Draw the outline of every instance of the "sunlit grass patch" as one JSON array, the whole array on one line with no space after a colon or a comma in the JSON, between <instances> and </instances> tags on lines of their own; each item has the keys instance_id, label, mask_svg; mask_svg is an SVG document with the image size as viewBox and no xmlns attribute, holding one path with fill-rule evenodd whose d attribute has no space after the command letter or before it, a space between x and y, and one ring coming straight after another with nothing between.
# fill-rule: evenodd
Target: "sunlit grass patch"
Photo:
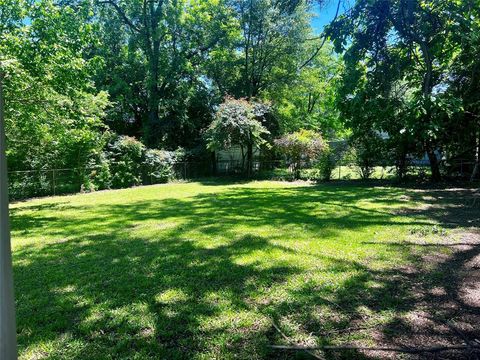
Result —
<instances>
[{"instance_id":1,"label":"sunlit grass patch","mask_svg":"<svg viewBox=\"0 0 480 360\"><path fill-rule=\"evenodd\" d=\"M38 199L14 204L11 210L20 358L159 359L261 358L289 356L273 352L267 344L285 342L272 325L277 323L296 343L310 345L356 342L371 344L375 339L374 332L380 332L414 309L416 298L408 282L409 273L422 270L421 279L430 279L433 288L440 275L435 263L421 264L427 255L450 256L451 250L433 245L454 233L442 224L441 215L424 211L424 194L397 187L369 187L361 185L308 185L299 183L259 182L232 184L210 182L161 185L72 196Z\"/></svg>"}]
</instances>

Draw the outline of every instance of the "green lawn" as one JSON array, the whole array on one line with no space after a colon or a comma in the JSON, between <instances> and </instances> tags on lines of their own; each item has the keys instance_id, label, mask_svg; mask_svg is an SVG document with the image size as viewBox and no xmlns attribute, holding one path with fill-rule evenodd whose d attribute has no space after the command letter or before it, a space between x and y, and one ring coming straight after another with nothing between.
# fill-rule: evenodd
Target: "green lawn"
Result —
<instances>
[{"instance_id":1,"label":"green lawn","mask_svg":"<svg viewBox=\"0 0 480 360\"><path fill-rule=\"evenodd\" d=\"M294 353L269 349L268 344L321 345L351 343L369 345L388 342L400 322L422 306L415 288L434 289L442 281L441 266L434 261L423 261L430 256L450 257L455 251L449 246L424 246L442 241L457 241L466 227L476 225L478 209L458 220L445 221L456 207L442 202L442 211L431 211L428 205L444 197L411 189L342 184L312 186L298 183L260 182L230 184L209 182L161 185L27 201L11 205L19 349L21 359L218 359L238 358L242 359L308 357L306 353ZM420 271L417 286L409 282L409 272L414 267ZM287 337L288 341L271 324L276 324ZM349 359L353 354L339 354Z\"/></svg>"}]
</instances>

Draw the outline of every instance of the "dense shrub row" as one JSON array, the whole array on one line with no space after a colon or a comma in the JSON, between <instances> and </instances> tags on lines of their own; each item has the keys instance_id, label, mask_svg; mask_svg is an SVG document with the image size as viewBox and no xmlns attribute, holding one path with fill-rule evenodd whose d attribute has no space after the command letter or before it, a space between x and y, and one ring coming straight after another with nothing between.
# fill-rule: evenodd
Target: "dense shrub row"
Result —
<instances>
[{"instance_id":1,"label":"dense shrub row","mask_svg":"<svg viewBox=\"0 0 480 360\"><path fill-rule=\"evenodd\" d=\"M147 148L143 143L132 137L118 135L107 132L104 136L102 149L92 154L83 167L66 169L43 169L10 173L10 197L14 199L70 193L81 191L87 192L105 189L127 188L132 186L165 183L177 177L192 178L216 175L249 175L244 172L215 173L211 158L205 154L195 154L193 163L190 155L188 161L186 153L182 148L172 151ZM387 152L380 149L385 146L382 139L378 138L368 144L356 142L330 142L323 140L320 134L310 130L302 130L282 136L275 140L272 145L262 148L261 157L255 160L261 164L256 169L255 178L285 180L328 181L332 179L362 179L398 176L399 169L397 165L379 155ZM271 158L282 159L272 162Z\"/></svg>"},{"instance_id":2,"label":"dense shrub row","mask_svg":"<svg viewBox=\"0 0 480 360\"><path fill-rule=\"evenodd\" d=\"M83 166L76 168L53 168L19 171L13 171L9 173L9 193L11 199L16 199L70 193L81 191L87 192L104 189L123 188L144 184L150 184L165 183L174 178L174 164L183 161L186 153L181 149L170 151L146 148L141 142L132 137L124 136L108 133L102 150L93 153Z\"/></svg>"},{"instance_id":3,"label":"dense shrub row","mask_svg":"<svg viewBox=\"0 0 480 360\"><path fill-rule=\"evenodd\" d=\"M83 189L89 191L112 188L122 188L145 184L165 183L174 177L173 165L177 162L182 161L186 155L182 148L175 151L170 151L146 148L144 144L132 137L114 135L107 144L104 150L96 157L92 159L86 171L83 185Z\"/></svg>"}]
</instances>

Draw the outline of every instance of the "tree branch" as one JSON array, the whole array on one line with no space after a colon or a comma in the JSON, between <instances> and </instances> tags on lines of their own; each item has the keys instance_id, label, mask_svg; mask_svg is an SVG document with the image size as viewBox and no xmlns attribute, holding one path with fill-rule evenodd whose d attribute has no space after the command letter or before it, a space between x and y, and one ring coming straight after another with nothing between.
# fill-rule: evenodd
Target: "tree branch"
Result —
<instances>
[{"instance_id":1,"label":"tree branch","mask_svg":"<svg viewBox=\"0 0 480 360\"><path fill-rule=\"evenodd\" d=\"M272 321L272 325L275 329L276 331L280 333L280 334L286 341L290 342L289 338L285 335L277 325ZM301 349L304 351L315 358L320 360L324 360L324 358L317 355L310 350L308 349ZM273 347L272 345L271 347Z\"/></svg>"},{"instance_id":2,"label":"tree branch","mask_svg":"<svg viewBox=\"0 0 480 360\"><path fill-rule=\"evenodd\" d=\"M297 346L275 345L270 345L269 347L274 349L307 351L308 350L330 350L334 351L349 350L383 351L416 354L423 353L435 353L447 351L452 350L459 350L480 349L480 345L464 345L442 346L423 347L417 348L393 347L372 347L352 346L348 345L340 346L321 346L313 347Z\"/></svg>"},{"instance_id":3,"label":"tree branch","mask_svg":"<svg viewBox=\"0 0 480 360\"><path fill-rule=\"evenodd\" d=\"M128 26L133 30L139 33L141 33L141 29L136 26L135 25L127 16L125 12L115 1L111 0L105 0L103 1L98 1L99 4L108 4L114 7L118 14L123 20L127 26Z\"/></svg>"},{"instance_id":4,"label":"tree branch","mask_svg":"<svg viewBox=\"0 0 480 360\"><path fill-rule=\"evenodd\" d=\"M315 58L323 47L326 42L327 38L326 34L322 34L323 40L319 47L317 47L313 54L308 58L308 60L303 63L299 68L299 70L303 69L306 66ZM335 16L331 22L334 22L337 18L339 13L341 2L343 0L338 0L337 5Z\"/></svg>"}]
</instances>

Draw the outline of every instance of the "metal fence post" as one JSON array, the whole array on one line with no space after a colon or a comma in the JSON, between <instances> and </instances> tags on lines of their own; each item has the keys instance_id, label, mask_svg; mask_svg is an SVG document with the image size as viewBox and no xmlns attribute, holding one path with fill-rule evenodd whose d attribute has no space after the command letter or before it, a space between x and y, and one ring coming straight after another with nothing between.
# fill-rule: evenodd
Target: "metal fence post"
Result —
<instances>
[{"instance_id":1,"label":"metal fence post","mask_svg":"<svg viewBox=\"0 0 480 360\"><path fill-rule=\"evenodd\" d=\"M13 360L17 359L15 312L13 282L13 274L10 235L9 212L8 185L7 174L6 151L6 144L4 123L3 102L3 73L0 68L0 359L5 360Z\"/></svg>"}]
</instances>

